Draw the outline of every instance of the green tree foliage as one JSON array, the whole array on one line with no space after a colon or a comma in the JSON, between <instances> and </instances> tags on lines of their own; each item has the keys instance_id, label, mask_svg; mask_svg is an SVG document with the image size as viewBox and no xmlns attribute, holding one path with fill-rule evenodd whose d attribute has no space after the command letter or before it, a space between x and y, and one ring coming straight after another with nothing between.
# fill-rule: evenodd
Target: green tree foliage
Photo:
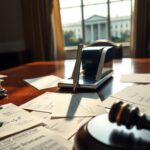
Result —
<instances>
[{"instance_id":1,"label":"green tree foliage","mask_svg":"<svg viewBox=\"0 0 150 150\"><path fill-rule=\"evenodd\" d=\"M113 42L129 42L130 40L130 32L126 30L127 31L122 31L121 33L121 37L112 36L111 39Z\"/></svg>"},{"instance_id":2,"label":"green tree foliage","mask_svg":"<svg viewBox=\"0 0 150 150\"><path fill-rule=\"evenodd\" d=\"M75 36L74 32L70 30L71 31L64 31L64 38L65 46L71 46L78 45L81 41L82 43L82 39L81 38L77 39Z\"/></svg>"}]
</instances>

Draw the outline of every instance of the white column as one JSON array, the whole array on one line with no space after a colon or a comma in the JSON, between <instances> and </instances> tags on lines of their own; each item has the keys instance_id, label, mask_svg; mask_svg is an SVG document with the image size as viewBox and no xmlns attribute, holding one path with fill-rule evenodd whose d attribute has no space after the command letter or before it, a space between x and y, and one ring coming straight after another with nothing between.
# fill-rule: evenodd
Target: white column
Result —
<instances>
[{"instance_id":1,"label":"white column","mask_svg":"<svg viewBox=\"0 0 150 150\"><path fill-rule=\"evenodd\" d=\"M108 39L108 24L106 22L105 26L106 24L106 39Z\"/></svg>"},{"instance_id":2,"label":"white column","mask_svg":"<svg viewBox=\"0 0 150 150\"><path fill-rule=\"evenodd\" d=\"M101 35L101 31L100 24L98 24L98 38L99 40L101 38L100 33Z\"/></svg>"},{"instance_id":3,"label":"white column","mask_svg":"<svg viewBox=\"0 0 150 150\"><path fill-rule=\"evenodd\" d=\"M94 36L93 24L91 24L91 40L89 41L93 42L94 40L93 34Z\"/></svg>"}]
</instances>

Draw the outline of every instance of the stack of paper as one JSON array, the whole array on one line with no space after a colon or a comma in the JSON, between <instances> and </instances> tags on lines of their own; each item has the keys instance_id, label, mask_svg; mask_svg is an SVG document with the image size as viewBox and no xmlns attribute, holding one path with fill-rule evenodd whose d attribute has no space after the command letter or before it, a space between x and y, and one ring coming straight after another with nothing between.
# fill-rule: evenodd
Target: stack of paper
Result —
<instances>
[{"instance_id":1,"label":"stack of paper","mask_svg":"<svg viewBox=\"0 0 150 150\"><path fill-rule=\"evenodd\" d=\"M4 105L0 106L0 122L2 122L0 129L0 139L1 137L0 145L0 149L12 149L16 148L25 149L32 149L43 148L48 147L48 149L71 149L73 144L70 144L69 140L72 141L75 134L79 128L93 117L107 112L101 105L101 102L97 93L68 94L47 92L35 98L24 104L19 107L11 103ZM32 110L32 112L28 112L22 109Z\"/></svg>"},{"instance_id":2,"label":"stack of paper","mask_svg":"<svg viewBox=\"0 0 150 150\"><path fill-rule=\"evenodd\" d=\"M20 106L20 107L25 109L32 110L31 114L42 120L47 124L46 128L50 129L60 134L66 139L70 139L77 131L80 127L93 117L107 112L106 111L101 105L101 102L97 93L91 93L73 94L69 94L57 93L47 92L43 94Z\"/></svg>"},{"instance_id":3,"label":"stack of paper","mask_svg":"<svg viewBox=\"0 0 150 150\"><path fill-rule=\"evenodd\" d=\"M35 116L30 113L11 103L0 106L0 150L15 149L20 149L24 150L29 149L51 149L56 150L60 149L67 150L71 150L73 146L71 142L67 140L55 132L50 129L54 127L55 123L57 128L57 121L50 123L49 126L45 124L49 117L49 122L50 120L50 114L46 113L46 116L45 114L40 117L35 117ZM66 135L64 131L64 134L69 137L71 133ZM64 129L65 128L61 128L61 130ZM80 122L78 119L78 123Z\"/></svg>"}]
</instances>

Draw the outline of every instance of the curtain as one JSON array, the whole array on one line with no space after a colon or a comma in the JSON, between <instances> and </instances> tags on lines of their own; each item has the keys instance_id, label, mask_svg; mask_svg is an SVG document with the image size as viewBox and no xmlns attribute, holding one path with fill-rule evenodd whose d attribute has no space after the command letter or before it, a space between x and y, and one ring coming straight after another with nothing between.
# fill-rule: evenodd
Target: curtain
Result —
<instances>
[{"instance_id":1,"label":"curtain","mask_svg":"<svg viewBox=\"0 0 150 150\"><path fill-rule=\"evenodd\" d=\"M133 57L140 58L145 58L150 56L150 45L149 47L150 41L150 28L149 30L150 22L150 1L148 0L133 0L132 3L132 19L131 36L131 53Z\"/></svg>"},{"instance_id":2,"label":"curtain","mask_svg":"<svg viewBox=\"0 0 150 150\"><path fill-rule=\"evenodd\" d=\"M62 27L61 20L60 9L60 5L59 0L54 0L52 15L53 27L55 43L55 58L58 59L64 59L64 41Z\"/></svg>"},{"instance_id":3,"label":"curtain","mask_svg":"<svg viewBox=\"0 0 150 150\"><path fill-rule=\"evenodd\" d=\"M63 40L63 39L61 34L55 35L58 27L57 26L59 26L59 30L61 31L61 19L56 27L54 20L55 16L54 11L58 12L55 13L59 16L58 14L60 14L60 10L58 9L56 10L55 7L56 7L55 0L22 0L23 14L24 29L25 37L26 49L30 51L33 59L35 61L55 60L59 58L64 58L61 56L57 56L60 55L58 54L63 55L63 43L62 45L58 47L58 44L57 39L59 38L60 44ZM61 51L61 53L56 51ZM57 37L58 36L59 36L61 37Z\"/></svg>"}]
</instances>

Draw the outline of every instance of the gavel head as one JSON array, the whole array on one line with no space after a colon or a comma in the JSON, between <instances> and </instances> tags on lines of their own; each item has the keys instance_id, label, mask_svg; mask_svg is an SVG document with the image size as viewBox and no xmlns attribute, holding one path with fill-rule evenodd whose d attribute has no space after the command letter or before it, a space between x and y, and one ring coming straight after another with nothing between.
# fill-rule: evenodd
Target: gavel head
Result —
<instances>
[{"instance_id":1,"label":"gavel head","mask_svg":"<svg viewBox=\"0 0 150 150\"><path fill-rule=\"evenodd\" d=\"M137 125L137 123L140 117L140 113L138 108L136 107L131 107L131 105L124 103L120 101L121 102L114 103L111 108L109 114L109 119L111 122L115 122L119 125L123 124L124 125L129 129L133 127L135 125Z\"/></svg>"}]
</instances>

